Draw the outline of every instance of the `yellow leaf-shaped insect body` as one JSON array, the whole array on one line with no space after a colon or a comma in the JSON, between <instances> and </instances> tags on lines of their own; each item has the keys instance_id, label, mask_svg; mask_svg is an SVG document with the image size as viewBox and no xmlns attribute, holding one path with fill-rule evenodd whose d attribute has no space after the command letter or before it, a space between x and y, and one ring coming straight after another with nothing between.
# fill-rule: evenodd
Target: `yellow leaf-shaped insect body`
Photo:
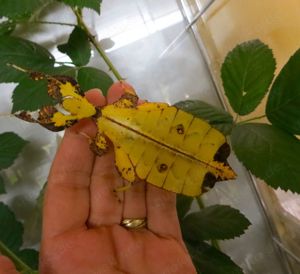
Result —
<instances>
[{"instance_id":1,"label":"yellow leaf-shaped insect body","mask_svg":"<svg viewBox=\"0 0 300 274\"><path fill-rule=\"evenodd\" d=\"M95 152L101 155L106 152L108 144L107 137L114 145L116 167L121 175L130 185L139 179L143 180L160 188L190 196L197 196L214 186L215 182L235 178L235 174L228 164L226 160L230 153L230 149L223 134L209 125L207 122L177 108L164 103L145 103L137 105L138 98L133 90L126 90L124 94L116 103L97 109L80 95L80 88L74 79L66 76L51 76L36 72L30 72L31 78L37 80L48 80L48 94L58 101L63 110L53 106L45 106L39 111L37 120L33 118L30 113L23 112L16 115L20 118L32 122L36 122L53 131L60 130L73 124L78 120L87 117L92 117L96 119L98 129L98 133L91 146Z\"/></svg>"},{"instance_id":2,"label":"yellow leaf-shaped insect body","mask_svg":"<svg viewBox=\"0 0 300 274\"><path fill-rule=\"evenodd\" d=\"M123 178L132 183L138 179L142 179L151 184L167 190L191 196L196 196L207 190L206 188L212 187L215 181L235 178L235 174L225 160L228 156L229 148L224 135L204 121L175 107L162 103L146 103L136 106L136 97L126 94L117 103L103 107L100 116L97 121L99 132L98 138L102 138L104 134L114 144L116 166ZM223 153L227 154L220 162L216 156ZM134 99L132 104L127 104L130 97Z\"/></svg>"}]
</instances>

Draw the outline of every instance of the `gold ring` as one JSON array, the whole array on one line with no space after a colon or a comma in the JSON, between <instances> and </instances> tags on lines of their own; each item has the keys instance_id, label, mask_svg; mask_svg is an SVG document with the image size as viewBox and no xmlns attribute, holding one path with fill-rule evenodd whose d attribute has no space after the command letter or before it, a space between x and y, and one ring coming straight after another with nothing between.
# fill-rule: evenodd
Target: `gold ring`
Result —
<instances>
[{"instance_id":1,"label":"gold ring","mask_svg":"<svg viewBox=\"0 0 300 274\"><path fill-rule=\"evenodd\" d=\"M121 222L121 226L125 227L125 228L134 230L138 229L145 228L147 224L146 218L135 218L129 219L129 218L127 219L123 219Z\"/></svg>"}]
</instances>

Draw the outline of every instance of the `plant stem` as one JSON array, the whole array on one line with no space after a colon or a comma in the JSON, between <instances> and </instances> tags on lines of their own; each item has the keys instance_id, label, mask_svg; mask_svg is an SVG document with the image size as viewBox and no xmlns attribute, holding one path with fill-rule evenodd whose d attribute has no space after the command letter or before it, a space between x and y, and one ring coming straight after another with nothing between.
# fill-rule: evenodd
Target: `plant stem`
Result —
<instances>
[{"instance_id":1,"label":"plant stem","mask_svg":"<svg viewBox=\"0 0 300 274\"><path fill-rule=\"evenodd\" d=\"M60 25L74 27L76 27L76 24L68 23L60 22L44 21L36 20L34 21L29 22L27 23L45 24Z\"/></svg>"},{"instance_id":2,"label":"plant stem","mask_svg":"<svg viewBox=\"0 0 300 274\"><path fill-rule=\"evenodd\" d=\"M83 19L79 11L75 9L73 9L74 14L75 14L80 27L83 29L88 36L90 41L94 46L97 51L103 59L116 78L117 79L120 81L121 81L125 78L122 77L114 66L110 59L108 57L105 52L97 42L95 38L91 33L83 20Z\"/></svg>"},{"instance_id":3,"label":"plant stem","mask_svg":"<svg viewBox=\"0 0 300 274\"><path fill-rule=\"evenodd\" d=\"M211 239L211 245L218 250L221 250L218 240L214 239Z\"/></svg>"},{"instance_id":4,"label":"plant stem","mask_svg":"<svg viewBox=\"0 0 300 274\"><path fill-rule=\"evenodd\" d=\"M17 256L8 248L7 247L1 240L0 243L0 250L1 254L2 254L10 258L15 265L17 269L18 270L23 272L24 271L29 272L33 272L33 270Z\"/></svg>"},{"instance_id":5,"label":"plant stem","mask_svg":"<svg viewBox=\"0 0 300 274\"><path fill-rule=\"evenodd\" d=\"M264 115L259 116L252 118L242 121L238 122L237 125L239 125L247 123L252 121L261 119L266 117L265 113Z\"/></svg>"},{"instance_id":6,"label":"plant stem","mask_svg":"<svg viewBox=\"0 0 300 274\"><path fill-rule=\"evenodd\" d=\"M197 199L196 200L198 205L200 209L204 209L205 207L205 206L201 197L199 196L195 198ZM211 245L217 249L217 250L221 250L220 246L217 240L215 239L211 239Z\"/></svg>"},{"instance_id":7,"label":"plant stem","mask_svg":"<svg viewBox=\"0 0 300 274\"><path fill-rule=\"evenodd\" d=\"M77 25L80 25L81 23L82 20L83 22L82 13L82 9L78 8L75 8L75 9L78 14L79 15L75 17L77 17ZM81 18L81 22L80 19L79 18Z\"/></svg>"},{"instance_id":8,"label":"plant stem","mask_svg":"<svg viewBox=\"0 0 300 274\"><path fill-rule=\"evenodd\" d=\"M13 117L15 116L11 113L0 113L0 118L5 117Z\"/></svg>"},{"instance_id":9,"label":"plant stem","mask_svg":"<svg viewBox=\"0 0 300 274\"><path fill-rule=\"evenodd\" d=\"M234 120L234 124L236 124L239 117L239 114L236 114L236 116Z\"/></svg>"},{"instance_id":10,"label":"plant stem","mask_svg":"<svg viewBox=\"0 0 300 274\"><path fill-rule=\"evenodd\" d=\"M200 209L204 209L205 207L205 206L203 202L201 197L199 196L197 196L196 199L198 205Z\"/></svg>"}]
</instances>

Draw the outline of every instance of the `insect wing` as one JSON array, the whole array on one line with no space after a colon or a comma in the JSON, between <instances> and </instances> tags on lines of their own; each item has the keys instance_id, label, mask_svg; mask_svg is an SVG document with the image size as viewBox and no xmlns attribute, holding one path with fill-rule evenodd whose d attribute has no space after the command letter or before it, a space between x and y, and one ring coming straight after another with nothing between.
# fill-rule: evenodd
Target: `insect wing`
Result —
<instances>
[{"instance_id":1,"label":"insect wing","mask_svg":"<svg viewBox=\"0 0 300 274\"><path fill-rule=\"evenodd\" d=\"M76 81L72 77L59 75L55 76L48 75L40 72L30 71L14 65L11 65L16 69L28 73L31 78L36 81L45 80L47 81L47 91L49 96L53 98L56 103L55 107L52 105L44 106L33 114L25 111L15 114L15 116L26 121L31 122L38 123L44 127L52 131L59 131L71 126L79 120L87 117L91 117L97 113L96 108L84 98L81 94L80 88Z\"/></svg>"},{"instance_id":2,"label":"insect wing","mask_svg":"<svg viewBox=\"0 0 300 274\"><path fill-rule=\"evenodd\" d=\"M220 163L215 158L219 150L226 142L224 135L212 127L204 121L178 109L165 104L153 103L146 103L134 108L120 108L116 105L111 105L107 106L102 109L102 116L98 120L98 126L112 142L114 145L115 149L122 150L122 154L128 155L126 163L117 161L117 166L123 178L124 166L133 168L137 177L157 186L177 193L181 193L191 196L197 196L207 189L204 188L213 185L212 176L215 180L223 180L235 178L235 174L225 161Z\"/></svg>"}]
</instances>

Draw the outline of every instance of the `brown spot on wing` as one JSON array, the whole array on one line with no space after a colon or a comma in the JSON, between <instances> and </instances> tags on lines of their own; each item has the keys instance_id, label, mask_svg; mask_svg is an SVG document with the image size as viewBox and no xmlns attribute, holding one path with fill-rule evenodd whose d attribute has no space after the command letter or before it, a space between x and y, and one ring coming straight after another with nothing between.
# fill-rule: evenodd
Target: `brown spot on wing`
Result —
<instances>
[{"instance_id":1,"label":"brown spot on wing","mask_svg":"<svg viewBox=\"0 0 300 274\"><path fill-rule=\"evenodd\" d=\"M184 132L184 126L182 124L178 124L176 127L176 130L178 134L184 134L185 130Z\"/></svg>"},{"instance_id":2,"label":"brown spot on wing","mask_svg":"<svg viewBox=\"0 0 300 274\"><path fill-rule=\"evenodd\" d=\"M167 170L168 168L168 166L167 165L163 163L163 164L158 165L158 171L161 173Z\"/></svg>"},{"instance_id":3,"label":"brown spot on wing","mask_svg":"<svg viewBox=\"0 0 300 274\"><path fill-rule=\"evenodd\" d=\"M219 162L223 162L224 163L228 157L230 153L230 147L228 143L224 143L218 150L214 156L214 160Z\"/></svg>"},{"instance_id":4,"label":"brown spot on wing","mask_svg":"<svg viewBox=\"0 0 300 274\"><path fill-rule=\"evenodd\" d=\"M208 191L212 188L213 188L216 182L217 182L217 178L212 174L213 173L207 172L204 178L202 186L202 193L204 193Z\"/></svg>"}]
</instances>

